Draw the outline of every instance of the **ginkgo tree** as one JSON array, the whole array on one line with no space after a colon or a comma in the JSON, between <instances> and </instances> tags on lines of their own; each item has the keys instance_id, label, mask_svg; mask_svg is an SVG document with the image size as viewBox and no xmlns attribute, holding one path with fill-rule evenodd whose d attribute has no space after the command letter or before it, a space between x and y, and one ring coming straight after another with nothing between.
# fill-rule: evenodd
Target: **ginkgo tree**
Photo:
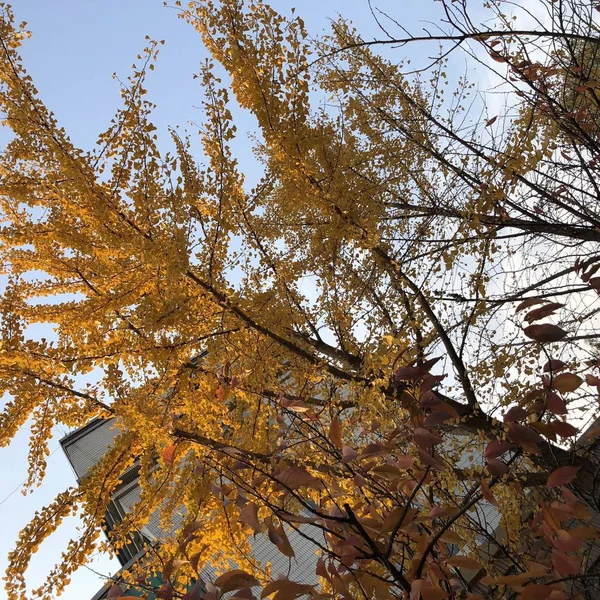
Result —
<instances>
[{"instance_id":1,"label":"ginkgo tree","mask_svg":"<svg viewBox=\"0 0 600 600\"><path fill-rule=\"evenodd\" d=\"M585 343L598 337L595 322L600 276L600 151L597 112L600 84L594 57L599 40L593 4L539 0L527 14L544 16L524 30L511 2L491 1L480 14L469 14L466 2L441 2L445 16L436 34L412 35L396 23L397 38L382 24L382 40L365 41L345 20L334 22L330 35L310 39L299 15L283 16L263 0L205 0L178 8L213 56L198 75L204 87L204 122L197 134L172 133L170 153L160 150L144 85L161 45L151 41L122 91L123 105L93 149L77 148L38 95L17 51L28 34L4 5L0 27L0 111L13 136L0 155L2 268L8 282L2 297L0 441L5 445L24 426L31 426L28 486L42 483L53 426L80 427L96 417L115 420L120 432L110 450L82 481L39 512L20 535L7 572L6 587L10 600L27 596L25 573L32 554L66 517L80 511L82 528L35 597L52 598L95 550L121 547L158 510L165 525L185 506L186 526L149 555L127 582L148 592L146 574L162 573L161 597L198 597L202 588L188 585L209 562L223 574L204 584L206 597L345 598L596 598L599 592L597 515L600 508L592 432L575 442L585 420L596 417L599 385L597 356ZM265 536L285 556L295 560L289 533L303 534L318 531L317 584L277 574L249 557L251 536ZM255 150L264 171L256 186L248 186L231 146L238 133L231 108L248 111L256 121ZM142 499L104 541L101 537L105 509L125 470L138 463ZM505 101L476 89L476 76L452 77L452 62L459 53L494 78ZM426 66L412 67L407 48L441 48ZM31 340L26 329L33 323L53 324L56 340ZM96 382L80 386L81 374Z\"/></svg>"}]
</instances>

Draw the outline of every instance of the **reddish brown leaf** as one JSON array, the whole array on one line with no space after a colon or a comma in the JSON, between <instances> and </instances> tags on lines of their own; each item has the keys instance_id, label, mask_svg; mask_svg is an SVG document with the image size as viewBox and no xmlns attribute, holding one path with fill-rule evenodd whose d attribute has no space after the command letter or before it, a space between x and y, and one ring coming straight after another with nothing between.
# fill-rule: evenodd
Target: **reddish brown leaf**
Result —
<instances>
[{"instance_id":1,"label":"reddish brown leaf","mask_svg":"<svg viewBox=\"0 0 600 600\"><path fill-rule=\"evenodd\" d=\"M295 552L290 543L284 528L283 526L279 526L276 532L280 538L280 542L276 544L277 547L280 552L289 558L295 557Z\"/></svg>"},{"instance_id":2,"label":"reddish brown leaf","mask_svg":"<svg viewBox=\"0 0 600 600\"><path fill-rule=\"evenodd\" d=\"M420 590L422 600L444 600L448 598L447 592L438 586L434 585L427 581L423 581Z\"/></svg>"},{"instance_id":3,"label":"reddish brown leaf","mask_svg":"<svg viewBox=\"0 0 600 600\"><path fill-rule=\"evenodd\" d=\"M486 121L485 126L491 126L491 125L496 122L497 118L497 116L495 116Z\"/></svg>"},{"instance_id":4,"label":"reddish brown leaf","mask_svg":"<svg viewBox=\"0 0 600 600\"><path fill-rule=\"evenodd\" d=\"M481 483L480 483L482 495L486 501L495 506L499 506L489 487L487 483L484 478L481 478Z\"/></svg>"},{"instance_id":5,"label":"reddish brown leaf","mask_svg":"<svg viewBox=\"0 0 600 600\"><path fill-rule=\"evenodd\" d=\"M583 379L576 375L572 373L563 373L558 375L553 379L552 384L552 388L556 390L561 393L566 393L575 391L583 382Z\"/></svg>"},{"instance_id":6,"label":"reddish brown leaf","mask_svg":"<svg viewBox=\"0 0 600 600\"><path fill-rule=\"evenodd\" d=\"M334 417L331 422L329 432L329 438L333 444L335 446L339 449L342 449L342 442L341 425L339 419L336 417Z\"/></svg>"},{"instance_id":7,"label":"reddish brown leaf","mask_svg":"<svg viewBox=\"0 0 600 600\"><path fill-rule=\"evenodd\" d=\"M590 374L586 374L585 379L587 384L591 386L600 386L600 379L596 376Z\"/></svg>"},{"instance_id":8,"label":"reddish brown leaf","mask_svg":"<svg viewBox=\"0 0 600 600\"><path fill-rule=\"evenodd\" d=\"M497 440L497 439L489 442L486 448L485 453L486 458L498 458L506 452L515 446L509 442L505 440Z\"/></svg>"},{"instance_id":9,"label":"reddish brown leaf","mask_svg":"<svg viewBox=\"0 0 600 600\"><path fill-rule=\"evenodd\" d=\"M556 572L562 577L565 577L577 574L581 572L579 560L577 558L568 556L562 552L557 550L552 550L552 563Z\"/></svg>"},{"instance_id":10,"label":"reddish brown leaf","mask_svg":"<svg viewBox=\"0 0 600 600\"><path fill-rule=\"evenodd\" d=\"M480 570L481 566L476 560L470 557L457 555L458 556L453 556L446 560L447 564L463 569Z\"/></svg>"},{"instance_id":11,"label":"reddish brown leaf","mask_svg":"<svg viewBox=\"0 0 600 600\"><path fill-rule=\"evenodd\" d=\"M550 302L539 308L535 309L531 311L525 316L525 320L530 323L550 315L554 313L557 309L563 307L564 304L554 302Z\"/></svg>"},{"instance_id":12,"label":"reddish brown leaf","mask_svg":"<svg viewBox=\"0 0 600 600\"><path fill-rule=\"evenodd\" d=\"M555 548L563 552L572 552L580 549L583 544L583 540L579 538L572 536L568 530L561 529L556 532L556 535L552 542Z\"/></svg>"},{"instance_id":13,"label":"reddish brown leaf","mask_svg":"<svg viewBox=\"0 0 600 600\"><path fill-rule=\"evenodd\" d=\"M311 591L313 586L306 584L302 584L291 581L287 579L278 579L271 582L264 587L261 593L261 598L264 598L274 593L278 594L274 597L278 600L292 600Z\"/></svg>"},{"instance_id":14,"label":"reddish brown leaf","mask_svg":"<svg viewBox=\"0 0 600 600\"><path fill-rule=\"evenodd\" d=\"M576 477L580 467L572 466L565 466L557 469L549 476L547 483L547 487L551 488L571 483Z\"/></svg>"},{"instance_id":15,"label":"reddish brown leaf","mask_svg":"<svg viewBox=\"0 0 600 600\"><path fill-rule=\"evenodd\" d=\"M600 531L598 528L589 526L579 526L568 530L569 534L573 537L583 540L592 539L596 539L600 538Z\"/></svg>"},{"instance_id":16,"label":"reddish brown leaf","mask_svg":"<svg viewBox=\"0 0 600 600\"><path fill-rule=\"evenodd\" d=\"M432 408L442 402L440 398L436 394L433 390L426 390L420 394L419 401L419 405L423 408Z\"/></svg>"},{"instance_id":17,"label":"reddish brown leaf","mask_svg":"<svg viewBox=\"0 0 600 600\"><path fill-rule=\"evenodd\" d=\"M415 443L422 448L427 448L438 444L442 442L442 438L438 434L427 429L419 427L415 429L414 434Z\"/></svg>"},{"instance_id":18,"label":"reddish brown leaf","mask_svg":"<svg viewBox=\"0 0 600 600\"><path fill-rule=\"evenodd\" d=\"M504 63L508 62L506 58L503 57L494 51L493 51L489 53L490 57L496 62L500 63Z\"/></svg>"},{"instance_id":19,"label":"reddish brown leaf","mask_svg":"<svg viewBox=\"0 0 600 600\"><path fill-rule=\"evenodd\" d=\"M282 521L293 523L313 523L317 520L316 517L310 517L298 515L283 511L277 511L276 514Z\"/></svg>"},{"instance_id":20,"label":"reddish brown leaf","mask_svg":"<svg viewBox=\"0 0 600 600\"><path fill-rule=\"evenodd\" d=\"M518 597L518 600L546 600L550 598L550 595L554 589L553 587L547 585L537 584L531 584L527 585Z\"/></svg>"},{"instance_id":21,"label":"reddish brown leaf","mask_svg":"<svg viewBox=\"0 0 600 600\"><path fill-rule=\"evenodd\" d=\"M302 487L320 488L323 485L321 481L312 475L303 467L297 467L290 467L282 471L277 477L278 481L287 487L293 490Z\"/></svg>"},{"instance_id":22,"label":"reddish brown leaf","mask_svg":"<svg viewBox=\"0 0 600 600\"><path fill-rule=\"evenodd\" d=\"M108 592L106 596L107 600L113 600L122 596L123 592L122 588L119 584L115 583L116 584L112 585Z\"/></svg>"},{"instance_id":23,"label":"reddish brown leaf","mask_svg":"<svg viewBox=\"0 0 600 600\"><path fill-rule=\"evenodd\" d=\"M563 415L567 414L567 409L565 401L557 394L553 392L549 392L547 398L547 407L549 411L556 415Z\"/></svg>"},{"instance_id":24,"label":"reddish brown leaf","mask_svg":"<svg viewBox=\"0 0 600 600\"><path fill-rule=\"evenodd\" d=\"M521 421L527 418L528 414L526 410L519 406L513 406L508 410L503 419L505 423Z\"/></svg>"},{"instance_id":25,"label":"reddish brown leaf","mask_svg":"<svg viewBox=\"0 0 600 600\"><path fill-rule=\"evenodd\" d=\"M423 449L419 448L418 451L419 457L422 463L426 465L434 468L441 471L445 471L449 468L442 460L437 457L433 456Z\"/></svg>"},{"instance_id":26,"label":"reddish brown leaf","mask_svg":"<svg viewBox=\"0 0 600 600\"><path fill-rule=\"evenodd\" d=\"M247 503L243 508L240 513L240 521L245 524L250 526L253 529L255 534L259 533L263 529L258 519L258 507L253 503Z\"/></svg>"},{"instance_id":27,"label":"reddish brown leaf","mask_svg":"<svg viewBox=\"0 0 600 600\"><path fill-rule=\"evenodd\" d=\"M542 438L539 433L527 426L516 423L509 423L508 426L507 436L509 440L520 446L526 450L533 453L537 453L537 444L541 442Z\"/></svg>"},{"instance_id":28,"label":"reddish brown leaf","mask_svg":"<svg viewBox=\"0 0 600 600\"><path fill-rule=\"evenodd\" d=\"M531 339L540 343L555 342L559 341L567 335L567 332L558 326L546 323L547 324L531 325L524 329L524 333Z\"/></svg>"},{"instance_id":29,"label":"reddish brown leaf","mask_svg":"<svg viewBox=\"0 0 600 600\"><path fill-rule=\"evenodd\" d=\"M562 361L556 359L552 359L546 363L543 368L543 373L557 372L566 368L567 364Z\"/></svg>"},{"instance_id":30,"label":"reddish brown leaf","mask_svg":"<svg viewBox=\"0 0 600 600\"><path fill-rule=\"evenodd\" d=\"M571 437L575 436L579 431L579 429L568 423L563 421L553 421L547 425L558 435L564 438Z\"/></svg>"},{"instance_id":31,"label":"reddish brown leaf","mask_svg":"<svg viewBox=\"0 0 600 600\"><path fill-rule=\"evenodd\" d=\"M423 423L424 427L432 427L441 425L446 422L453 418L450 414L444 412L438 411L433 411L424 419Z\"/></svg>"},{"instance_id":32,"label":"reddish brown leaf","mask_svg":"<svg viewBox=\"0 0 600 600\"><path fill-rule=\"evenodd\" d=\"M381 456L389 453L390 452L378 444L369 444L364 447L360 455L360 459L368 458L372 458L377 456Z\"/></svg>"},{"instance_id":33,"label":"reddish brown leaf","mask_svg":"<svg viewBox=\"0 0 600 600\"><path fill-rule=\"evenodd\" d=\"M399 468L405 470L411 468L413 465L414 461L413 457L406 455L399 455L395 457L393 464Z\"/></svg>"},{"instance_id":34,"label":"reddish brown leaf","mask_svg":"<svg viewBox=\"0 0 600 600\"><path fill-rule=\"evenodd\" d=\"M502 461L498 459L488 459L486 468L491 475L495 477L500 477L506 473L507 473L509 469L507 465Z\"/></svg>"},{"instance_id":35,"label":"reddish brown leaf","mask_svg":"<svg viewBox=\"0 0 600 600\"><path fill-rule=\"evenodd\" d=\"M343 455L342 462L343 464L350 462L358 457L358 452L357 452L352 448L348 446L343 446L342 451L342 457Z\"/></svg>"},{"instance_id":36,"label":"reddish brown leaf","mask_svg":"<svg viewBox=\"0 0 600 600\"><path fill-rule=\"evenodd\" d=\"M214 584L220 588L221 594L224 594L230 591L237 590L243 588L259 585L259 581L253 576L242 570L233 570L223 574L215 580Z\"/></svg>"},{"instance_id":37,"label":"reddish brown leaf","mask_svg":"<svg viewBox=\"0 0 600 600\"><path fill-rule=\"evenodd\" d=\"M532 306L543 303L548 302L547 300L542 298L533 297L524 300L516 307L515 312L518 313L523 310Z\"/></svg>"},{"instance_id":38,"label":"reddish brown leaf","mask_svg":"<svg viewBox=\"0 0 600 600\"><path fill-rule=\"evenodd\" d=\"M442 357L436 357L423 362L422 364L415 366L409 366L399 367L394 374L396 381L415 381L425 376L431 369Z\"/></svg>"},{"instance_id":39,"label":"reddish brown leaf","mask_svg":"<svg viewBox=\"0 0 600 600\"><path fill-rule=\"evenodd\" d=\"M255 600L255 597L250 587L246 587L238 590L228 597L228 600Z\"/></svg>"}]
</instances>

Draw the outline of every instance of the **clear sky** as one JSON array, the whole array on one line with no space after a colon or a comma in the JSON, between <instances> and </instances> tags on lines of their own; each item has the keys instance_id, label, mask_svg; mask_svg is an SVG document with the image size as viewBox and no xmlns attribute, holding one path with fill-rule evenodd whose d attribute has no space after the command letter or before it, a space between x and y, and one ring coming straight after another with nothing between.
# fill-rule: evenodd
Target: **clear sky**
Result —
<instances>
[{"instance_id":1,"label":"clear sky","mask_svg":"<svg viewBox=\"0 0 600 600\"><path fill-rule=\"evenodd\" d=\"M118 83L111 77L113 72L126 79L132 62L145 46L144 36L166 40L157 65L149 80L149 99L156 103L155 123L163 136L168 125L186 126L190 121L203 119L199 109L201 94L199 84L192 77L207 54L194 30L177 17L174 9L163 6L163 0L15 0L14 7L17 20L26 20L33 36L22 48L24 63L47 106L54 112L75 143L86 149L93 145L99 133L105 129L119 104ZM7 554L12 547L20 529L29 521L35 511L51 501L58 492L75 483L75 478L57 440L67 431L59 429L49 448L55 452L49 458L47 475L43 485L33 494L25 497L17 490L26 475L27 432L21 432L10 447L0 450L0 521L3 525L0 540L0 570L4 572ZM365 38L383 37L370 13L367 0L272 0L273 6L286 14L293 5L304 19L310 32L315 34L328 26L328 20L339 13L354 20ZM119 569L117 561L99 554L89 566L78 571L62 597L66 600L85 600L91 597L103 583L99 574L107 575ZM41 547L28 572L29 587L38 586L58 559L70 536L76 535L77 519L73 518ZM416 31L424 26L438 6L433 0L373 0L373 4ZM253 128L249 119L237 129L246 130ZM240 157L240 165L250 170L254 166ZM434 47L423 48L423 52L436 52ZM0 588L0 600L5 595Z\"/></svg>"}]
</instances>

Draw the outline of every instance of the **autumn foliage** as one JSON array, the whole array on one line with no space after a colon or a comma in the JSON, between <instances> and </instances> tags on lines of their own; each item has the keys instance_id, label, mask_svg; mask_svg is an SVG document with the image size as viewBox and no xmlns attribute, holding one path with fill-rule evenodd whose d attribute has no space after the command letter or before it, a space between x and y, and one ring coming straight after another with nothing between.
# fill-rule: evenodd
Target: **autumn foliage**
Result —
<instances>
[{"instance_id":1,"label":"autumn foliage","mask_svg":"<svg viewBox=\"0 0 600 600\"><path fill-rule=\"evenodd\" d=\"M600 384L597 319L600 284L600 146L597 8L591 2L538 0L527 15L512 3L490 2L481 14L470 14L464 2L441 2L440 31L416 37L404 31L367 43L346 21L336 21L329 35L310 39L299 16L284 17L264 1L207 0L180 7L180 16L197 29L213 58L198 75L205 92L201 130L159 142L144 84L161 46L151 41L122 91L123 106L93 149L78 149L39 97L19 58L18 48L27 34L4 5L0 27L0 104L4 123L14 134L0 156L1 265L8 284L1 298L0 439L6 445L22 427L31 426L28 486L42 482L53 425L82 426L95 417L112 418L121 431L110 451L79 485L63 492L24 529L11 555L6 584L10 600L26 597L25 572L32 553L65 517L81 510L83 528L36 596L52 598L93 551L119 547L158 510L165 524L185 506L185 528L146 557L142 570L123 577L145 590L147 573L162 573L161 597L200 597L200 587L188 585L208 563L221 575L206 583L205 597L342 598L470 598L599 598L600 498L594 428L581 435L597 415ZM105 540L101 535L106 506L124 471L139 464L142 501ZM231 107L251 113L256 125L255 150L263 169L258 183L249 187L234 152L238 136ZM319 542L312 580L297 580L291 531ZM264 535L291 564L284 576L250 558L250 541ZM34 339L27 332L32 323L54 324L55 340ZM454 77L457 56L480 66L468 77ZM441 50L426 64L412 65L403 57L419 46L427 56ZM493 78L494 93L476 92L477 72Z\"/></svg>"}]
</instances>

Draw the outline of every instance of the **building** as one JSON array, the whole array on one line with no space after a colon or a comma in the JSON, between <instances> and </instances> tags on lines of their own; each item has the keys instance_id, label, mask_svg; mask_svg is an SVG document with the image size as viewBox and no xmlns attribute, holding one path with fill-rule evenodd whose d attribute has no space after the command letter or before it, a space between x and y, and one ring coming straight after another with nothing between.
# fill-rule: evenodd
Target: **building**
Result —
<instances>
[{"instance_id":1,"label":"building","mask_svg":"<svg viewBox=\"0 0 600 600\"><path fill-rule=\"evenodd\" d=\"M93 466L102 458L120 432L113 419L95 419L85 426L65 436L60 443L73 469L78 482L82 480ZM132 532L130 542L125 546L117 551L117 557L124 569L128 569L143 557L149 545L158 544L183 526L183 517L178 521L175 517L172 530L166 532L161 528L158 517L152 517L142 531ZM107 508L105 519L107 533L113 529L135 505L140 498L139 476L138 467L134 464L125 473ZM287 533L296 553L293 578L304 583L318 583L315 573L317 545L293 530ZM264 536L258 536L251 542L253 555L262 563L269 562L272 566L273 573L287 573L290 566L290 559L282 555L276 547ZM310 525L301 525L304 534L310 538L315 539L321 534L320 530ZM214 581L217 574L207 567L201 574L201 581ZM106 586L93 596L92 600L103 600L112 584ZM153 588L159 588L163 583L158 577L152 583ZM127 595L142 595L140 590L127 590ZM152 593L147 600L154 600Z\"/></svg>"}]
</instances>

